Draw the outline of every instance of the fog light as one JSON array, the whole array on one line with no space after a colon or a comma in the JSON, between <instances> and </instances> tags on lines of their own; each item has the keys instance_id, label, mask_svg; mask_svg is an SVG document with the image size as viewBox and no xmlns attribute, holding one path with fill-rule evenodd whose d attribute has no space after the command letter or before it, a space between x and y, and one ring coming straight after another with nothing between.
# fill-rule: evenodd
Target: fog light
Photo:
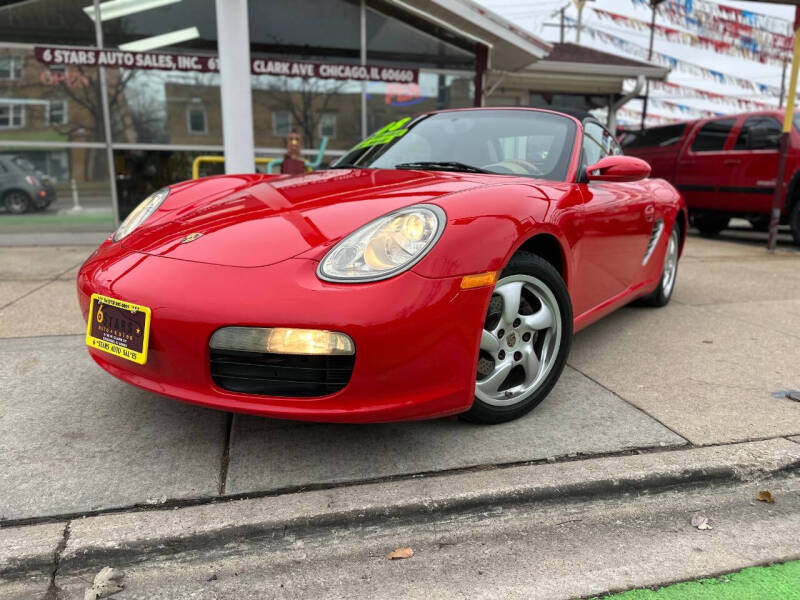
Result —
<instances>
[{"instance_id":1,"label":"fog light","mask_svg":"<svg viewBox=\"0 0 800 600\"><path fill-rule=\"evenodd\" d=\"M226 327L215 331L211 338L209 345L212 349L262 353L306 355L353 355L355 351L352 339L344 333L322 330L287 328Z\"/></svg>"}]
</instances>

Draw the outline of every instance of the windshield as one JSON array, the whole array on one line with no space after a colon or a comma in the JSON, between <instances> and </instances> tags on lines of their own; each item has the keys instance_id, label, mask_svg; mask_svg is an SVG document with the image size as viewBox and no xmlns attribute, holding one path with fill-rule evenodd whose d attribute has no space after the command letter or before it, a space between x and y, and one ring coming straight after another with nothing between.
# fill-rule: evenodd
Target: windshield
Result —
<instances>
[{"instance_id":1,"label":"windshield","mask_svg":"<svg viewBox=\"0 0 800 600\"><path fill-rule=\"evenodd\" d=\"M566 178L576 132L575 122L567 117L552 113L518 110L467 110L424 115L415 119L406 118L389 124L360 143L334 164L333 168L356 167L386 169L426 169L477 172L533 177L561 181Z\"/></svg>"}]
</instances>

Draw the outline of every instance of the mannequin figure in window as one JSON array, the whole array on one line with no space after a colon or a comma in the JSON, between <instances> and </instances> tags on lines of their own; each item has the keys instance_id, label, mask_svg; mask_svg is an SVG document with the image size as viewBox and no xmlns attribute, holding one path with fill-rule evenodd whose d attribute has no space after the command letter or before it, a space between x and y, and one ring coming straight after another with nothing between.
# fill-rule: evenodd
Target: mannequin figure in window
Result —
<instances>
[{"instance_id":1,"label":"mannequin figure in window","mask_svg":"<svg viewBox=\"0 0 800 600\"><path fill-rule=\"evenodd\" d=\"M281 167L281 173L286 174L301 174L305 172L305 162L301 156L301 144L300 137L297 132L291 131L286 138L286 150Z\"/></svg>"}]
</instances>

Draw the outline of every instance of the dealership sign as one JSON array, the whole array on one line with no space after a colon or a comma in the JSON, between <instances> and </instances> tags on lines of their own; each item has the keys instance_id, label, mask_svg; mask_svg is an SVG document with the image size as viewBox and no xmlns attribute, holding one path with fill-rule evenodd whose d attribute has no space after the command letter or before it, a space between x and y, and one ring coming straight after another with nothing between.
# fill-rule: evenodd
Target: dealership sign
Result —
<instances>
[{"instance_id":1,"label":"dealership sign","mask_svg":"<svg viewBox=\"0 0 800 600\"><path fill-rule=\"evenodd\" d=\"M154 52L139 52L107 49L44 47L38 46L34 48L35 59L46 65L82 66L190 72L219 72L219 59L216 56ZM255 75L269 75L293 77L384 82L391 83L418 83L418 69L352 64L320 63L274 59L254 58L251 62L251 73Z\"/></svg>"}]
</instances>

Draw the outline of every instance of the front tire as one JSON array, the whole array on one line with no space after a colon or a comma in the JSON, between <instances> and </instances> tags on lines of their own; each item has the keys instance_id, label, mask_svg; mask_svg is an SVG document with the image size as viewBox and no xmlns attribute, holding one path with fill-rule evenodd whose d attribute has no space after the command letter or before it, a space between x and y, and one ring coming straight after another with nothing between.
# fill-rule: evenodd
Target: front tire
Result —
<instances>
[{"instance_id":1,"label":"front tire","mask_svg":"<svg viewBox=\"0 0 800 600\"><path fill-rule=\"evenodd\" d=\"M476 377L475 399L472 408L461 416L465 419L479 423L499 423L515 419L529 412L544 400L559 378L564 368L572 342L573 320L571 301L566 285L558 272L550 263L531 253L519 252L510 260L495 287L484 324Z\"/></svg>"}]
</instances>

